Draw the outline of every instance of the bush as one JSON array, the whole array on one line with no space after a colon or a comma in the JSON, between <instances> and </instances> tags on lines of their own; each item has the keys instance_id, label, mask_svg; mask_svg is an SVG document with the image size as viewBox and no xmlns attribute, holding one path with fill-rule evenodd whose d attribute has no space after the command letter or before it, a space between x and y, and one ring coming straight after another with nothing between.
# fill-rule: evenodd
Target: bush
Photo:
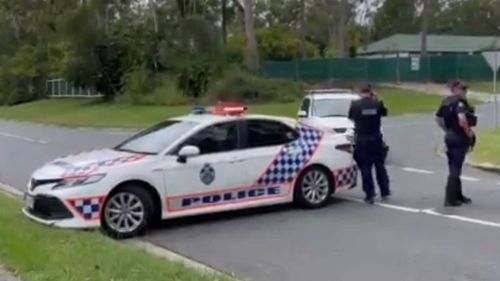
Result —
<instances>
[{"instance_id":1,"label":"bush","mask_svg":"<svg viewBox=\"0 0 500 281\"><path fill-rule=\"evenodd\" d=\"M123 86L124 94L119 100L124 103L136 105L165 105L169 106L186 104L190 102L189 98L182 93L176 86L174 80L166 76L162 76L154 77L150 72L143 68L137 68L125 74Z\"/></svg>"},{"instance_id":2,"label":"bush","mask_svg":"<svg viewBox=\"0 0 500 281\"><path fill-rule=\"evenodd\" d=\"M208 99L210 102L221 101L236 101L254 103L273 101L280 102L288 102L296 100L302 93L302 88L300 84L294 81L281 79L268 79L238 71L231 71L228 75L216 83L214 85L209 92Z\"/></svg>"},{"instance_id":3,"label":"bush","mask_svg":"<svg viewBox=\"0 0 500 281\"><path fill-rule=\"evenodd\" d=\"M0 104L11 105L32 101L43 96L47 69L45 63L43 63L46 53L44 47L40 45L35 46L25 45L17 51L15 55L5 60L2 64L0 70Z\"/></svg>"},{"instance_id":4,"label":"bush","mask_svg":"<svg viewBox=\"0 0 500 281\"><path fill-rule=\"evenodd\" d=\"M197 61L195 60L182 69L179 75L178 80L178 87L183 90L185 95L194 98L198 98L205 94L207 90L210 79L211 73L211 69L209 64L202 61Z\"/></svg>"}]
</instances>

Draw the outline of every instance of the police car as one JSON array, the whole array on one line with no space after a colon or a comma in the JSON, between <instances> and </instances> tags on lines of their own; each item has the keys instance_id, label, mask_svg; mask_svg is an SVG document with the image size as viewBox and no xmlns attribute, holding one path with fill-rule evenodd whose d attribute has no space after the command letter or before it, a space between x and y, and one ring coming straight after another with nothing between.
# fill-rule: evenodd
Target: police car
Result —
<instances>
[{"instance_id":1,"label":"police car","mask_svg":"<svg viewBox=\"0 0 500 281\"><path fill-rule=\"evenodd\" d=\"M351 143L344 137L313 128L288 118L244 114L246 106L226 103L207 108L197 106L192 114L167 120L138 133L112 149L85 152L54 160L34 172L25 195L24 214L40 223L68 228L90 228L101 227L115 238L126 238L136 236L157 220L292 202L304 208L318 208L326 205L329 197L337 190L353 188L356 184L357 171L352 159Z\"/></svg>"},{"instance_id":2,"label":"police car","mask_svg":"<svg viewBox=\"0 0 500 281\"><path fill-rule=\"evenodd\" d=\"M320 89L309 91L302 101L300 108L298 112L299 121L310 126L335 133L344 135L349 140L353 143L354 137L354 122L348 119L349 108L352 102L361 98L358 94L348 89ZM386 154L389 150L389 146L385 144Z\"/></svg>"},{"instance_id":3,"label":"police car","mask_svg":"<svg viewBox=\"0 0 500 281\"><path fill-rule=\"evenodd\" d=\"M298 113L300 121L311 126L331 131L335 133L345 135L348 139L352 140L354 136L354 123L348 119L348 113L352 101L360 99L359 95L347 89L322 89L309 91L303 100Z\"/></svg>"}]
</instances>

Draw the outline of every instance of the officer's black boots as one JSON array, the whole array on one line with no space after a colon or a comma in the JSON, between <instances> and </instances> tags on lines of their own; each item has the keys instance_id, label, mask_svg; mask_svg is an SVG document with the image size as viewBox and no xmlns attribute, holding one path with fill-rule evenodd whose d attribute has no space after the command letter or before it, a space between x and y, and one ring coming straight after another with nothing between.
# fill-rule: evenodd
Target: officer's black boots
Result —
<instances>
[{"instance_id":1,"label":"officer's black boots","mask_svg":"<svg viewBox=\"0 0 500 281\"><path fill-rule=\"evenodd\" d=\"M445 199L444 205L447 207L457 207L462 205L462 203L459 197L461 195L460 190L461 192L461 187L460 178L456 177L449 176L447 181Z\"/></svg>"},{"instance_id":2,"label":"officer's black boots","mask_svg":"<svg viewBox=\"0 0 500 281\"><path fill-rule=\"evenodd\" d=\"M460 179L458 181L458 198L461 203L466 204L471 204L472 202L473 201L469 198L463 195L462 190L462 183Z\"/></svg>"}]
</instances>

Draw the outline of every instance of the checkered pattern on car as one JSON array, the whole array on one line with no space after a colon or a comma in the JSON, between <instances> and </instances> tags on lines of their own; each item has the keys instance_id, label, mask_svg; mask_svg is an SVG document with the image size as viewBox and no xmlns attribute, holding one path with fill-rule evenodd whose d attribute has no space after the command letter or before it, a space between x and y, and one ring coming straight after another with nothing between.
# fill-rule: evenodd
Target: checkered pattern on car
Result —
<instances>
[{"instance_id":1,"label":"checkered pattern on car","mask_svg":"<svg viewBox=\"0 0 500 281\"><path fill-rule=\"evenodd\" d=\"M86 220L90 220L99 219L100 212L103 199L101 197L97 197L95 198L79 199L73 200L69 200L69 202L80 215Z\"/></svg>"},{"instance_id":2,"label":"checkered pattern on car","mask_svg":"<svg viewBox=\"0 0 500 281\"><path fill-rule=\"evenodd\" d=\"M280 183L289 183L295 178L297 174L308 162L320 144L323 134L321 131L308 127L301 127L298 128L299 138L289 144L285 145L261 177L257 181L257 185L268 185Z\"/></svg>"},{"instance_id":3,"label":"checkered pattern on car","mask_svg":"<svg viewBox=\"0 0 500 281\"><path fill-rule=\"evenodd\" d=\"M338 187L354 188L357 182L357 177L358 171L356 166L351 166L351 167L340 169L335 171L334 174L337 186Z\"/></svg>"}]
</instances>

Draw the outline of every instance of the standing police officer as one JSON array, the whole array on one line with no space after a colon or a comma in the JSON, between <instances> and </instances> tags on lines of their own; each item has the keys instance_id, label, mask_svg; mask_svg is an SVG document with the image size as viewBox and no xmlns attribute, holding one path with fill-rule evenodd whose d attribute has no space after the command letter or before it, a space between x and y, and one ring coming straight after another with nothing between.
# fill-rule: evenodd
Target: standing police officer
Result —
<instances>
[{"instance_id":1,"label":"standing police officer","mask_svg":"<svg viewBox=\"0 0 500 281\"><path fill-rule=\"evenodd\" d=\"M389 179L385 165L385 145L381 131L381 118L387 115L387 110L382 101L378 99L373 91L372 85L367 83L360 88L361 99L352 102L349 112L349 117L355 124L355 141L354 158L362 175L363 189L366 195L365 202L370 204L374 204L375 190L372 173L373 166L375 166L377 181L380 188L382 199L385 200L390 196Z\"/></svg>"},{"instance_id":2,"label":"standing police officer","mask_svg":"<svg viewBox=\"0 0 500 281\"><path fill-rule=\"evenodd\" d=\"M466 197L462 193L462 184L460 179L463 165L467 152L474 146L475 140L475 135L472 128L477 122L473 109L469 104L466 98L467 86L460 81L454 81L449 84L451 94L444 99L436 114L436 121L445 133L445 142L447 151L446 153L448 160L449 173L447 181L444 206L458 206L471 203L471 199Z\"/></svg>"}]
</instances>

